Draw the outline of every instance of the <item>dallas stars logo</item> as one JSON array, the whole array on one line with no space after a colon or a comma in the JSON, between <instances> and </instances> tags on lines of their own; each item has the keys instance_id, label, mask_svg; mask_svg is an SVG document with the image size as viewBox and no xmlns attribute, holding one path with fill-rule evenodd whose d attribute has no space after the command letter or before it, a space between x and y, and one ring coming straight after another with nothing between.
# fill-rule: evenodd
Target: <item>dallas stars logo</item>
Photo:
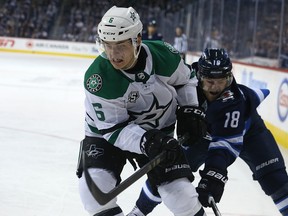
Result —
<instances>
[{"instance_id":1,"label":"dallas stars logo","mask_svg":"<svg viewBox=\"0 0 288 216\"><path fill-rule=\"evenodd\" d=\"M86 82L86 85L89 91L93 93L99 91L101 89L102 85L102 80L101 76L97 74L92 74L94 75L90 76Z\"/></svg>"},{"instance_id":2,"label":"dallas stars logo","mask_svg":"<svg viewBox=\"0 0 288 216\"><path fill-rule=\"evenodd\" d=\"M90 157L97 158L102 155L104 154L104 149L100 148L97 148L96 145L91 145L89 149L89 150L86 151L87 156Z\"/></svg>"},{"instance_id":3,"label":"dallas stars logo","mask_svg":"<svg viewBox=\"0 0 288 216\"><path fill-rule=\"evenodd\" d=\"M135 122L136 123L140 125L148 125L148 127L153 128L155 128L159 126L159 122L162 117L168 109L170 106L172 102L172 100L165 105L160 106L158 101L156 97L154 95L154 99L149 109L138 113L139 112L135 112L129 111L129 115L133 117Z\"/></svg>"},{"instance_id":4,"label":"dallas stars logo","mask_svg":"<svg viewBox=\"0 0 288 216\"><path fill-rule=\"evenodd\" d=\"M134 22L136 18L135 12L130 12L131 17L130 15L130 17L133 21Z\"/></svg>"}]
</instances>

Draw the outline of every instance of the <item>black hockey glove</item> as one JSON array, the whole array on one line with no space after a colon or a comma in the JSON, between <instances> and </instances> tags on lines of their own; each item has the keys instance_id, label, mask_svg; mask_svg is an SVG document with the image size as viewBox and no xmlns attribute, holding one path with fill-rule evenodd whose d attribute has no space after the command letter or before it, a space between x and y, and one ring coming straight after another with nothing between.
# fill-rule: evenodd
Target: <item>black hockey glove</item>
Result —
<instances>
[{"instance_id":1,"label":"black hockey glove","mask_svg":"<svg viewBox=\"0 0 288 216\"><path fill-rule=\"evenodd\" d=\"M224 191L224 186L228 179L227 175L227 171L222 171L214 169L206 169L206 167L203 171L199 171L201 177L202 177L196 189L199 195L199 200L201 204L205 207L212 206L209 204L208 197L210 195L212 195L215 201L215 202L219 202L221 198Z\"/></svg>"},{"instance_id":2,"label":"black hockey glove","mask_svg":"<svg viewBox=\"0 0 288 216\"><path fill-rule=\"evenodd\" d=\"M164 167L173 165L178 159L180 157L181 153L181 148L177 140L161 131L156 129L152 129L152 130L147 131L142 137L140 145L141 150L144 154L148 156L150 160L159 155L162 151L166 151L166 158L162 163L161 161L160 166Z\"/></svg>"},{"instance_id":3,"label":"black hockey glove","mask_svg":"<svg viewBox=\"0 0 288 216\"><path fill-rule=\"evenodd\" d=\"M177 135L180 139L183 135L188 134L190 138L182 145L187 146L192 145L199 141L206 135L207 127L205 119L205 115L204 110L200 107L186 106L184 106L179 108L176 112L177 118Z\"/></svg>"}]
</instances>

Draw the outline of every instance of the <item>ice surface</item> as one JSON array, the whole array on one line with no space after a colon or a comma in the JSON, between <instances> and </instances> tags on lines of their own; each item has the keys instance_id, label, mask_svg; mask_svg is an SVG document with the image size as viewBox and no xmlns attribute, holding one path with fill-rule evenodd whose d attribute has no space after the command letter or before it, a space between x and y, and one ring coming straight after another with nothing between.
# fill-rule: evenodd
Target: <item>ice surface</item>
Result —
<instances>
[{"instance_id":1,"label":"ice surface","mask_svg":"<svg viewBox=\"0 0 288 216\"><path fill-rule=\"evenodd\" d=\"M0 165L0 216L81 216L88 215L83 208L78 193L78 180L75 174L78 154L79 142L83 138L84 96L82 84L84 73L94 59L83 59L47 56L42 56L30 54L0 53L0 144L1 148ZM247 166L239 159L229 168L229 179L221 203L217 205L223 216L275 216L280 215L270 198L264 194L257 183L253 182L251 174ZM126 214L132 209L145 179L142 178L119 196L117 200ZM162 203L148 216L173 216ZM124 179L133 172L132 166L128 163L124 170L122 177ZM207 209L208 215L214 215L211 209ZM196 174L195 186L200 177Z\"/></svg>"}]
</instances>

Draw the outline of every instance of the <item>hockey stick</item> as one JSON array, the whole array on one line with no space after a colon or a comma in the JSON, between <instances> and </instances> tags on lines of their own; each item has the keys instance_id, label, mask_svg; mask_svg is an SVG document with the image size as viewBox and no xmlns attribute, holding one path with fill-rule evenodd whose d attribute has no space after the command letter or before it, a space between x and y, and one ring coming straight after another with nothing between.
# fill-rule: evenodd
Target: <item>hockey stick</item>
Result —
<instances>
[{"instance_id":1,"label":"hockey stick","mask_svg":"<svg viewBox=\"0 0 288 216\"><path fill-rule=\"evenodd\" d=\"M82 153L83 163L83 168L85 177L87 184L88 187L93 197L97 200L99 204L104 205L110 201L126 189L131 185L158 165L165 159L165 154L166 152L164 151L157 156L146 164L133 174L122 182L117 186L110 191L106 193L101 191L99 187L95 184L90 175L87 168L86 169L85 158L85 152ZM183 136L178 140L179 144L183 144L188 138L188 136Z\"/></svg>"},{"instance_id":2,"label":"hockey stick","mask_svg":"<svg viewBox=\"0 0 288 216\"><path fill-rule=\"evenodd\" d=\"M221 216L221 214L219 210L213 197L214 196L209 195L208 197L208 201L211 206L213 211L215 215L216 216Z\"/></svg>"}]
</instances>

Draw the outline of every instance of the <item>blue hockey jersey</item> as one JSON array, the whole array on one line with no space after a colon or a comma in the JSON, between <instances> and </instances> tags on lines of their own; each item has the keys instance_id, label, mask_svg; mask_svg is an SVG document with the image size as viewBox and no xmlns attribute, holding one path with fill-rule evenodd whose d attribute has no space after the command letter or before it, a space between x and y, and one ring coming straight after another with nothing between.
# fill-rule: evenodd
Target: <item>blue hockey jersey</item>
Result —
<instances>
[{"instance_id":1,"label":"blue hockey jersey","mask_svg":"<svg viewBox=\"0 0 288 216\"><path fill-rule=\"evenodd\" d=\"M220 169L225 169L234 162L239 155L243 146L244 137L257 133L257 126L260 130L262 124L264 124L262 120L258 114L256 109L261 102L268 96L270 90L264 89L252 89L236 83L235 78L231 85L226 89L223 92L217 99L211 102L207 101L203 93L203 90L198 87L199 102L206 111L206 118L208 125L208 131L211 137L211 141L209 145L208 156L204 165Z\"/></svg>"}]
</instances>

